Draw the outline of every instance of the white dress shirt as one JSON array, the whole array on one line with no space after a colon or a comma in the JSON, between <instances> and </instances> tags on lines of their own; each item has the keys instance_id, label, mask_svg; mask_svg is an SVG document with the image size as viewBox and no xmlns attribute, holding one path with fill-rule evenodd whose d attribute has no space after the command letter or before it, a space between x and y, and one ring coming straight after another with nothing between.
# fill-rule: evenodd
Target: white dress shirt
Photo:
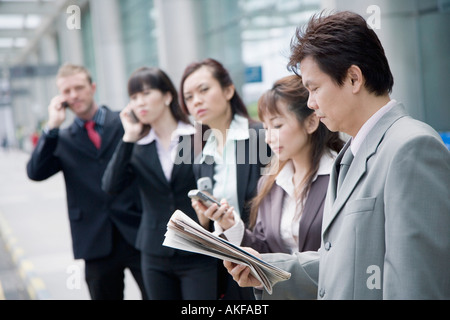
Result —
<instances>
[{"instance_id":1,"label":"white dress shirt","mask_svg":"<svg viewBox=\"0 0 450 320\"><path fill-rule=\"evenodd\" d=\"M214 182L213 192L213 196L219 200L226 199L229 205L234 207L237 214L240 215L237 192L237 180L236 157L236 141L249 139L249 126L248 119L239 115L235 115L227 132L227 136L222 155L217 150L217 144L216 135L219 134L216 130L213 130L205 145L200 163L204 163L206 156L210 156L214 158L214 174L213 178Z\"/></svg>"},{"instance_id":2,"label":"white dress shirt","mask_svg":"<svg viewBox=\"0 0 450 320\"><path fill-rule=\"evenodd\" d=\"M358 132L354 138L353 137L350 145L352 153L355 156L363 142L368 134L376 124L388 111L392 109L393 106L397 104L397 100L392 100L377 111L372 117L367 120Z\"/></svg>"},{"instance_id":3,"label":"white dress shirt","mask_svg":"<svg viewBox=\"0 0 450 320\"><path fill-rule=\"evenodd\" d=\"M156 133L152 128L147 136L138 141L137 144L142 145L146 145L156 141L156 147L159 159L167 181L171 182L171 176L176 155L177 155L177 148L179 141L180 136L191 135L195 133L195 129L192 125L179 121L177 127L172 134L169 149L165 149L162 145L159 138Z\"/></svg>"}]
</instances>

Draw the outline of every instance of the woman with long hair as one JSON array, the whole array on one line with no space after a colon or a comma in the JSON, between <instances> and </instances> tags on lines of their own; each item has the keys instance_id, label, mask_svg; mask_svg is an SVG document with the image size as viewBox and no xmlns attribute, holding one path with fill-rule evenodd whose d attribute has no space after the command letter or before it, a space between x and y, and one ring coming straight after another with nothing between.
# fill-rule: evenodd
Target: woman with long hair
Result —
<instances>
[{"instance_id":1,"label":"woman with long hair","mask_svg":"<svg viewBox=\"0 0 450 320\"><path fill-rule=\"evenodd\" d=\"M244 104L235 87L228 71L219 61L209 58L202 61L193 63L187 66L182 77L180 92L182 109L194 118L196 122L202 126L203 130L198 131L203 134L200 141L206 141L201 147L194 166L196 179L205 178L210 178L212 187L211 193L216 198L228 202L223 207L232 208L244 223L248 223L249 215L249 203L256 194L257 183L264 167L270 160L266 153L270 150L264 142L264 131L261 123L251 119ZM223 299L253 299L253 293L247 289L238 287L226 272L221 263L220 268L224 270L222 279L230 278L220 285L220 294ZM216 204L208 209L199 201L193 200L192 205L195 209L202 224L207 229L211 228L210 223L215 212L221 212ZM204 214L206 210L212 213L210 217Z\"/></svg>"},{"instance_id":2,"label":"woman with long hair","mask_svg":"<svg viewBox=\"0 0 450 320\"><path fill-rule=\"evenodd\" d=\"M261 253L283 252L288 253L316 250L320 247L320 240L324 203L333 162L344 143L337 132L331 132L322 124L312 109L308 108L308 91L303 87L301 76L291 75L278 80L271 89L265 92L258 101L258 114L266 130L266 140L274 154L269 173L261 178L258 184L258 193L252 202L249 228L245 226L235 215L225 210L223 219L218 220L218 224L229 240L245 247L251 247Z\"/></svg>"}]
</instances>

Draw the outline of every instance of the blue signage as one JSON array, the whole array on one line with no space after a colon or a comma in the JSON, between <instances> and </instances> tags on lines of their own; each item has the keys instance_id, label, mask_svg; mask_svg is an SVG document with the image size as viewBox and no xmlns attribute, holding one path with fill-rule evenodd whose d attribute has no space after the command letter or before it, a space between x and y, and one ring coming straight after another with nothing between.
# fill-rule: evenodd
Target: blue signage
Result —
<instances>
[{"instance_id":1,"label":"blue signage","mask_svg":"<svg viewBox=\"0 0 450 320\"><path fill-rule=\"evenodd\" d=\"M258 83L262 82L262 66L254 66L250 67L246 67L245 70L245 82L248 83Z\"/></svg>"},{"instance_id":2,"label":"blue signage","mask_svg":"<svg viewBox=\"0 0 450 320\"><path fill-rule=\"evenodd\" d=\"M446 145L449 150L450 150L450 132L440 132L440 134L443 140L445 145Z\"/></svg>"}]
</instances>

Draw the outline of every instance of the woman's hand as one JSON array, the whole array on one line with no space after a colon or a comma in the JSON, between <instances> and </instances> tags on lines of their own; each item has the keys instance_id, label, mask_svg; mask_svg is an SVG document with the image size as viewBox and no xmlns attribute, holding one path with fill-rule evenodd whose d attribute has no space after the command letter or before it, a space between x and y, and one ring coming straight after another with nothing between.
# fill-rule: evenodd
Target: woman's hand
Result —
<instances>
[{"instance_id":1,"label":"woman's hand","mask_svg":"<svg viewBox=\"0 0 450 320\"><path fill-rule=\"evenodd\" d=\"M209 227L210 219L205 216L204 213L208 208L200 201L195 199L191 199L191 204L196 213L201 226L207 230L209 230Z\"/></svg>"},{"instance_id":2,"label":"woman's hand","mask_svg":"<svg viewBox=\"0 0 450 320\"><path fill-rule=\"evenodd\" d=\"M236 264L232 262L228 261L224 261L224 265L228 272L238 284L241 287L259 287L263 284L255 277L250 273L250 268L244 265ZM254 249L245 247L246 248L241 248L244 250L259 258L262 256L256 251Z\"/></svg>"},{"instance_id":3,"label":"woman's hand","mask_svg":"<svg viewBox=\"0 0 450 320\"><path fill-rule=\"evenodd\" d=\"M233 215L234 208L229 206L229 205L225 199L222 199L220 208L217 204L213 204L209 207L205 206L201 201L195 200L192 201L192 205L197 214L202 226L209 225L209 220L217 222L224 231L232 227L235 223L234 214ZM205 222L205 218L207 219Z\"/></svg>"},{"instance_id":4,"label":"woman's hand","mask_svg":"<svg viewBox=\"0 0 450 320\"><path fill-rule=\"evenodd\" d=\"M123 138L123 142L129 142L134 143L138 141L142 136L144 125L140 122L136 122L131 115L132 109L130 102L120 113L120 118L125 132Z\"/></svg>"}]
</instances>

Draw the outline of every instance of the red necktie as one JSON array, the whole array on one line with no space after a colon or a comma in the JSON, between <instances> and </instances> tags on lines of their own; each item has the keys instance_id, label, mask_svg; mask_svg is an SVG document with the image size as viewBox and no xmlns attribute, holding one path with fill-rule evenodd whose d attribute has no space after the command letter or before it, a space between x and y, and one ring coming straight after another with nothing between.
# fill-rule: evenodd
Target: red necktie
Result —
<instances>
[{"instance_id":1,"label":"red necktie","mask_svg":"<svg viewBox=\"0 0 450 320\"><path fill-rule=\"evenodd\" d=\"M95 122L91 120L92 121L86 121L85 123L85 127L87 131L88 135L90 139L93 143L97 149L99 149L101 144L101 138L98 132L94 130Z\"/></svg>"}]
</instances>

